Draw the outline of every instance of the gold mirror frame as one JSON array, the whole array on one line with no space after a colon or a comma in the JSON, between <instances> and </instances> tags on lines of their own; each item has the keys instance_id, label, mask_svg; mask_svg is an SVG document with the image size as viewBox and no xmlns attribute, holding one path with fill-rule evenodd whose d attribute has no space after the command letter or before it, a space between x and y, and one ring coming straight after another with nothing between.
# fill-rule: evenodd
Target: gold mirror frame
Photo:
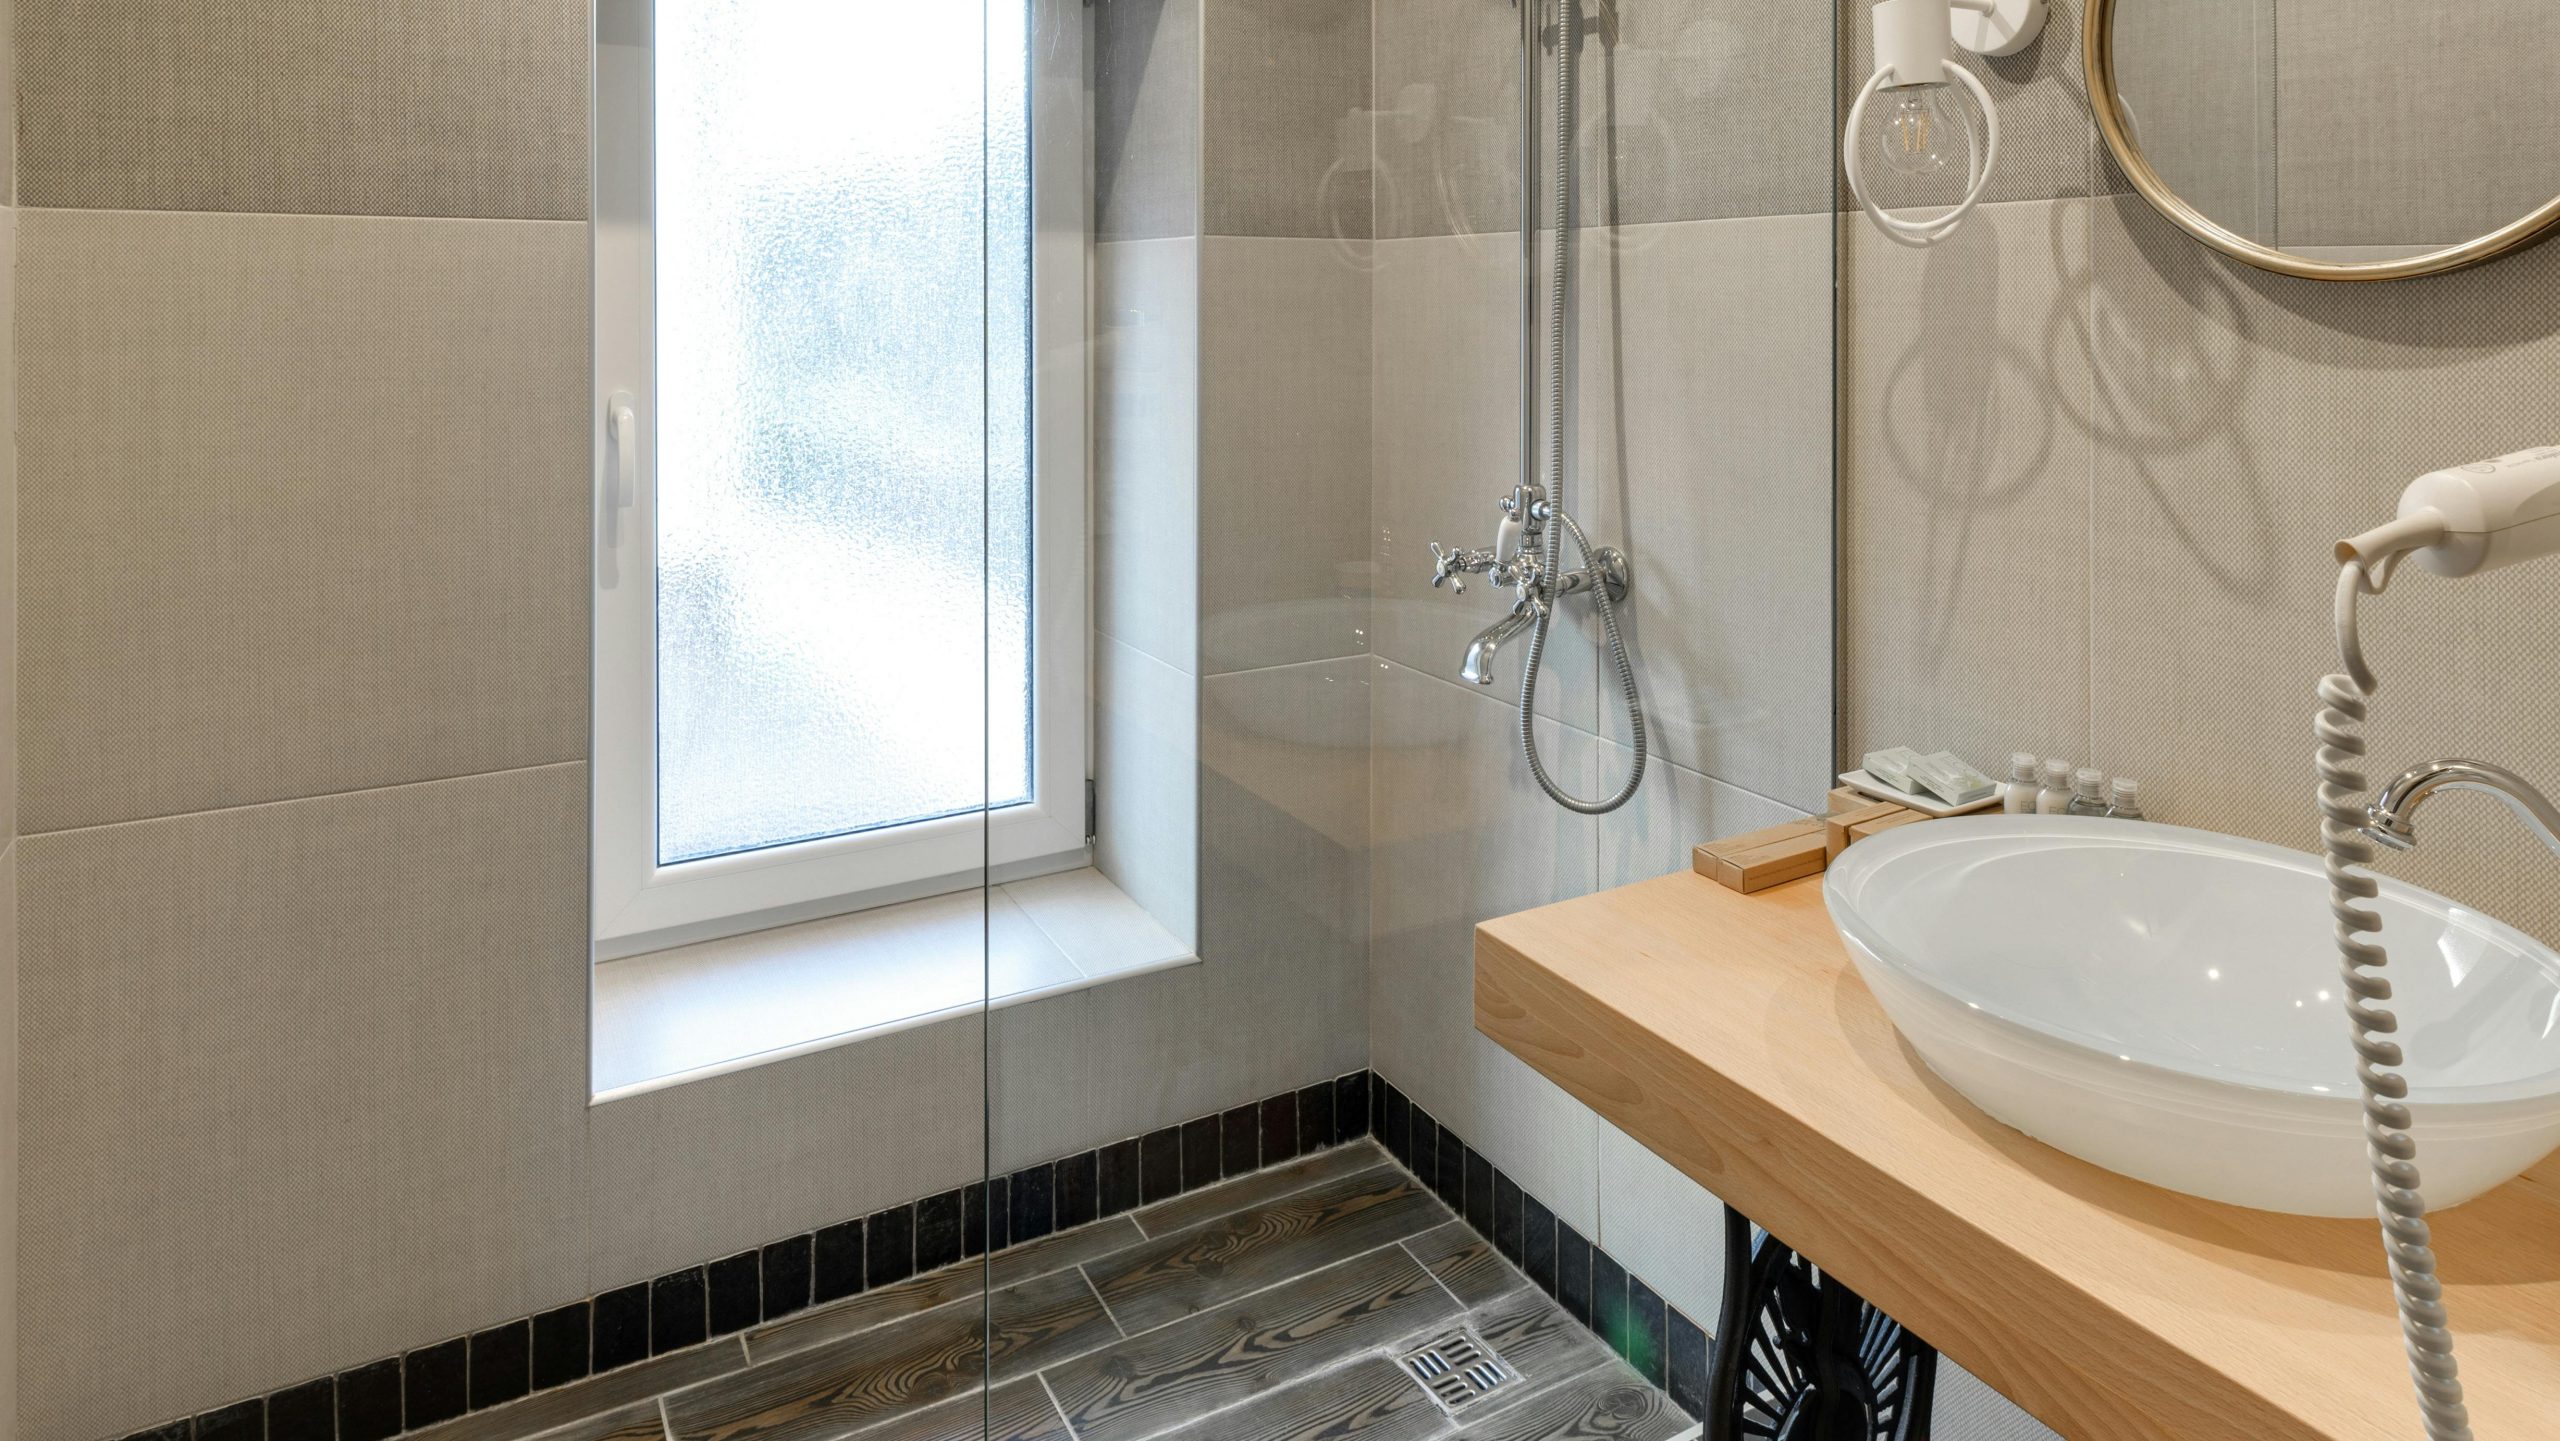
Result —
<instances>
[{"instance_id":1,"label":"gold mirror frame","mask_svg":"<svg viewBox=\"0 0 2560 1441\"><path fill-rule=\"evenodd\" d=\"M2087 89L2096 123L2108 146L2136 190L2155 209L2194 238L2227 255L2261 269L2298 278L2350 282L2399 280L2447 273L2490 261L2543 240L2560 220L2560 196L2507 226L2446 249L2386 261L2347 263L2310 260L2254 241L2226 228L2181 198L2146 160L2127 127L2116 85L2112 29L2117 0L2089 0L2084 17L2083 54Z\"/></svg>"}]
</instances>

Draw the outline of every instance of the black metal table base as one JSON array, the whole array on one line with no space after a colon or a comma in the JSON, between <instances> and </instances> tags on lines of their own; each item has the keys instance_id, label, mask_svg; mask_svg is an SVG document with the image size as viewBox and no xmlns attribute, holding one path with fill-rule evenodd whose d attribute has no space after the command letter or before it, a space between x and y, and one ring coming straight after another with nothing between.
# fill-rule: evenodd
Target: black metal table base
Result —
<instances>
[{"instance_id":1,"label":"black metal table base","mask_svg":"<svg viewBox=\"0 0 2560 1441\"><path fill-rule=\"evenodd\" d=\"M1710 1389L1706 1441L1928 1441L1937 1352L1838 1281L1766 1233L1728 1205L1725 1209L1725 1281Z\"/></svg>"}]
</instances>

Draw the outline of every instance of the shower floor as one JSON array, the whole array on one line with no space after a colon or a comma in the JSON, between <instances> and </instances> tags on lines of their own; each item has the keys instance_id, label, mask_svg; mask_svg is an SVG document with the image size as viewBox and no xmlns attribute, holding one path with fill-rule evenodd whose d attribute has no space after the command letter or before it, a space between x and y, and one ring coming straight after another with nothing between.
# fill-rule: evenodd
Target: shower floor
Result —
<instances>
[{"instance_id":1,"label":"shower floor","mask_svg":"<svg viewBox=\"0 0 2560 1441\"><path fill-rule=\"evenodd\" d=\"M1679 1441L1699 1428L1371 1143L1362 1141L918 1278L417 1434L442 1441L970 1441L983 1433L992 1441L1563 1441ZM1463 1327L1498 1356L1509 1375L1473 1400L1447 1411L1400 1360ZM983 1392L974 1384L991 1349L994 1386Z\"/></svg>"}]
</instances>

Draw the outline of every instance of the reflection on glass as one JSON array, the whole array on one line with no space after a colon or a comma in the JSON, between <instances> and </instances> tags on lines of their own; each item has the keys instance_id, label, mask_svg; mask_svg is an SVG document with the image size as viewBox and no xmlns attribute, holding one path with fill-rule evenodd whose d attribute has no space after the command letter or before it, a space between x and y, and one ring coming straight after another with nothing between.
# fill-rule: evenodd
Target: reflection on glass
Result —
<instances>
[{"instance_id":1,"label":"reflection on glass","mask_svg":"<svg viewBox=\"0 0 2560 1441\"><path fill-rule=\"evenodd\" d=\"M1019 6L941 8L885 45L880 8L834 0L658 0L656 45L659 860L668 863L1026 801L1030 793L1029 228L1025 35Z\"/></svg>"}]
</instances>

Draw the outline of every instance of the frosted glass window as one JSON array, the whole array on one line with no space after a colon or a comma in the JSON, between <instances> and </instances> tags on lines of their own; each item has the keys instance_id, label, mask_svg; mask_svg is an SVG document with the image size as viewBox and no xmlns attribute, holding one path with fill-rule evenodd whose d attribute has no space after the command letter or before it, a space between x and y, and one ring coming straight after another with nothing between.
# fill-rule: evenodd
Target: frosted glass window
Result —
<instances>
[{"instance_id":1,"label":"frosted glass window","mask_svg":"<svg viewBox=\"0 0 2560 1441\"><path fill-rule=\"evenodd\" d=\"M1033 710L1027 61L1023 6L893 6L873 0L657 0L655 16L657 850L661 864L868 830L1031 800Z\"/></svg>"}]
</instances>

